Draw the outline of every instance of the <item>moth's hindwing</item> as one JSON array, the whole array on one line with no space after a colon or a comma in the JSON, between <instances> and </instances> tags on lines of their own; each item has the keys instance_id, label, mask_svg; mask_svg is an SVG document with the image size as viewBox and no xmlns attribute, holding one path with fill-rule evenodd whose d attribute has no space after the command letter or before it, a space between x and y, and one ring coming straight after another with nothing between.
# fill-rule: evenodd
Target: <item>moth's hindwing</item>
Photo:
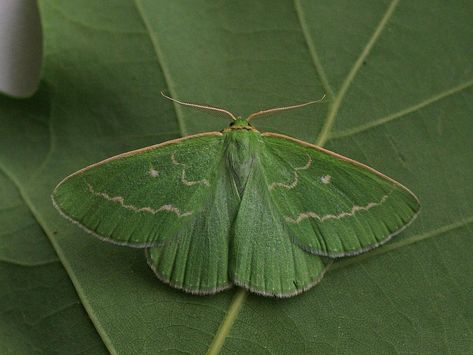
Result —
<instances>
[{"instance_id":1,"label":"moth's hindwing","mask_svg":"<svg viewBox=\"0 0 473 355\"><path fill-rule=\"evenodd\" d=\"M206 191L205 199L189 223L181 227L177 232L175 237L158 247L147 249L147 255L148 263L159 279L174 287L196 294L212 294L232 286L232 281L228 272L230 240L232 233L232 223L238 210L240 201L237 192L228 175L226 160L222 155L218 163L213 167L215 178L211 180L211 187Z\"/></svg>"},{"instance_id":2,"label":"moth's hindwing","mask_svg":"<svg viewBox=\"0 0 473 355\"><path fill-rule=\"evenodd\" d=\"M259 160L251 173L244 192L234 227L234 235L230 243L231 251L230 272L235 284L246 288L256 293L268 296L287 297L295 295L309 289L320 281L331 261L315 255L311 255L294 243L277 207L273 202L266 183L265 173Z\"/></svg>"}]
</instances>

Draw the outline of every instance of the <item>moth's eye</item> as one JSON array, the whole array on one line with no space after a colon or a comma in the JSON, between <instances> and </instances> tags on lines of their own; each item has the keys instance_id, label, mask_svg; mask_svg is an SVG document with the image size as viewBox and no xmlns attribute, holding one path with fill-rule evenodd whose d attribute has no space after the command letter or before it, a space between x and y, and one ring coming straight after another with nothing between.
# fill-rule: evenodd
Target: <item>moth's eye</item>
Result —
<instances>
[{"instance_id":1,"label":"moth's eye","mask_svg":"<svg viewBox=\"0 0 473 355\"><path fill-rule=\"evenodd\" d=\"M234 126L235 122L231 122L230 124L230 128L232 126Z\"/></svg>"}]
</instances>

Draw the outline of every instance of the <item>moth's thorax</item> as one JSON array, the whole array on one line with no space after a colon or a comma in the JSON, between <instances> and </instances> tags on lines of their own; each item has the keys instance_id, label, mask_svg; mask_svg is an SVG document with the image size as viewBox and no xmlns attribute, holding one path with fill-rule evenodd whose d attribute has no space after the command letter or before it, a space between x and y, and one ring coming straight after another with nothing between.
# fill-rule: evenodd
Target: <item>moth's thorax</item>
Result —
<instances>
[{"instance_id":1,"label":"moth's thorax","mask_svg":"<svg viewBox=\"0 0 473 355\"><path fill-rule=\"evenodd\" d=\"M261 147L261 135L257 130L233 129L232 130L224 131L225 154L227 167L231 174L236 187L240 195L244 189L253 165L258 154L258 151Z\"/></svg>"}]
</instances>

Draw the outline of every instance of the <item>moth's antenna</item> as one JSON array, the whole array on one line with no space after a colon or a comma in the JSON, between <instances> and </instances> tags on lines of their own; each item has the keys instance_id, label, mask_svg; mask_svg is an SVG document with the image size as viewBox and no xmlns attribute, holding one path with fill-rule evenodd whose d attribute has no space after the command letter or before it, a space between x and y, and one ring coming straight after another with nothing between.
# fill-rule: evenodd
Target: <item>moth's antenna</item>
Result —
<instances>
[{"instance_id":1,"label":"moth's antenna","mask_svg":"<svg viewBox=\"0 0 473 355\"><path fill-rule=\"evenodd\" d=\"M164 91L161 91L161 95L166 98L181 105L186 106L197 108L201 109L206 110L223 113L229 116L234 120L236 120L236 117L232 113L227 110L224 109L211 106L192 103L186 102L181 101L170 97L165 94Z\"/></svg>"},{"instance_id":2,"label":"moth's antenna","mask_svg":"<svg viewBox=\"0 0 473 355\"><path fill-rule=\"evenodd\" d=\"M273 113L302 107L312 104L322 102L326 96L325 93L321 99L300 104L290 106L280 107L273 108L260 111L253 113L247 118L247 122L255 118L256 117Z\"/></svg>"}]
</instances>

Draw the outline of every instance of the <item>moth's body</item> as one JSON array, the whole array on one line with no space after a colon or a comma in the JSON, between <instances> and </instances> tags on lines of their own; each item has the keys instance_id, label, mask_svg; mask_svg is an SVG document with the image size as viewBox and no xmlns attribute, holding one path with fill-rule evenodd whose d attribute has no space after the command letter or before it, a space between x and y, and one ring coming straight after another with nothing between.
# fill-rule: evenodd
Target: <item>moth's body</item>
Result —
<instances>
[{"instance_id":1,"label":"moth's body","mask_svg":"<svg viewBox=\"0 0 473 355\"><path fill-rule=\"evenodd\" d=\"M119 244L145 248L149 264L159 278L174 287L196 294L212 294L236 284L259 294L282 297L295 295L315 285L323 275L332 258L357 254L384 243L407 226L415 217L419 208L418 200L407 188L367 166L310 144L279 134L261 133L250 124L248 119L235 118L231 125L220 132L209 132L167 142L114 157L81 170L63 180L53 192L53 203L64 216L99 238Z\"/></svg>"},{"instance_id":2,"label":"moth's body","mask_svg":"<svg viewBox=\"0 0 473 355\"><path fill-rule=\"evenodd\" d=\"M248 124L246 120L239 120L233 125L222 131L223 135L225 150L225 154L226 164L237 192L240 198L244 191L247 181L252 169L255 169L255 161L260 153L262 145L261 133Z\"/></svg>"}]
</instances>

